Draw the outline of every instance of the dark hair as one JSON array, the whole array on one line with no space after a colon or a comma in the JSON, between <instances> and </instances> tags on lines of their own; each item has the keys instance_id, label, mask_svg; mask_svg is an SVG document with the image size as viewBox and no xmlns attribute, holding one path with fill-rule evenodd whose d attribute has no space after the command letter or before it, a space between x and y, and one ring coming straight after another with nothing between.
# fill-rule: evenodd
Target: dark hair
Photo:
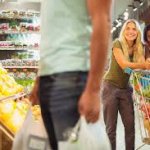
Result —
<instances>
[{"instance_id":1,"label":"dark hair","mask_svg":"<svg viewBox=\"0 0 150 150\"><path fill-rule=\"evenodd\" d=\"M144 36L143 34L144 38L144 41L147 42L148 42L147 35L147 33L150 29L150 24L148 24L144 29Z\"/></svg>"}]
</instances>

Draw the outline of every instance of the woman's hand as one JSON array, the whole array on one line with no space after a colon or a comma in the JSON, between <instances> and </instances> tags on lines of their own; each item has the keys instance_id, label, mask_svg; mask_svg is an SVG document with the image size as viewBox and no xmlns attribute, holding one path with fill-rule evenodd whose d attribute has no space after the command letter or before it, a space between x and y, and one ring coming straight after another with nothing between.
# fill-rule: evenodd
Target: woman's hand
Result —
<instances>
[{"instance_id":1,"label":"woman's hand","mask_svg":"<svg viewBox=\"0 0 150 150\"><path fill-rule=\"evenodd\" d=\"M148 71L150 68L150 58L149 60L147 59L145 63L145 67Z\"/></svg>"},{"instance_id":2,"label":"woman's hand","mask_svg":"<svg viewBox=\"0 0 150 150\"><path fill-rule=\"evenodd\" d=\"M147 57L146 62L149 62L150 64L150 58L148 58Z\"/></svg>"}]
</instances>

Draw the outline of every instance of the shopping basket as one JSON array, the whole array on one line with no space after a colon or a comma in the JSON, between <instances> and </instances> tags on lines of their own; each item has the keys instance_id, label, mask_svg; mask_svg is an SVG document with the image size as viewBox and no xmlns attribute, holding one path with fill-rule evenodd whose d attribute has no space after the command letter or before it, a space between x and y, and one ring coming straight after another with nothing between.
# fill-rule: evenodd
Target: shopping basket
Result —
<instances>
[{"instance_id":1,"label":"shopping basket","mask_svg":"<svg viewBox=\"0 0 150 150\"><path fill-rule=\"evenodd\" d=\"M125 72L132 75L130 77L130 82L133 88L133 97L137 114L140 129L140 133L143 144L144 143L141 147L145 145L145 144L149 144L150 146L150 70L133 70L129 68L128 68L124 70L126 71Z\"/></svg>"}]
</instances>

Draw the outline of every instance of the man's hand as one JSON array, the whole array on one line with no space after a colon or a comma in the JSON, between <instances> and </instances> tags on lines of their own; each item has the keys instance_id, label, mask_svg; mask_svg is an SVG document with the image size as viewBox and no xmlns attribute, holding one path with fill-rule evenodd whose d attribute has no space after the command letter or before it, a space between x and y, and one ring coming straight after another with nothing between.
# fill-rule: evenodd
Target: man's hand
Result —
<instances>
[{"instance_id":1,"label":"man's hand","mask_svg":"<svg viewBox=\"0 0 150 150\"><path fill-rule=\"evenodd\" d=\"M85 117L88 123L89 122L93 123L95 122L99 119L100 111L100 92L92 92L85 91L82 95L79 102L79 111L80 115L86 116Z\"/></svg>"},{"instance_id":2,"label":"man's hand","mask_svg":"<svg viewBox=\"0 0 150 150\"><path fill-rule=\"evenodd\" d=\"M39 77L37 77L32 91L30 95L29 100L31 101L32 105L37 105L39 103L39 99L38 94L39 96L38 92L39 94Z\"/></svg>"}]
</instances>

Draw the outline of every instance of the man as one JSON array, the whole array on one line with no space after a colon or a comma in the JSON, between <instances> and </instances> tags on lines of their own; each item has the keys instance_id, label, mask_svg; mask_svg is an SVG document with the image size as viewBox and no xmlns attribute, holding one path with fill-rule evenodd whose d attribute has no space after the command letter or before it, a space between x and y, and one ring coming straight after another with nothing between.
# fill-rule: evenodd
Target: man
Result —
<instances>
[{"instance_id":1,"label":"man","mask_svg":"<svg viewBox=\"0 0 150 150\"><path fill-rule=\"evenodd\" d=\"M30 98L33 104L38 100L37 94L39 91L39 98L43 120L47 131L52 149L56 150L58 149L57 142L66 140L65 134L69 129L74 127L78 120L80 115L84 115L88 122L95 122L99 119L100 105L100 87L107 51L110 28L110 12L111 0L60 0L62 1L54 0L45 0L42 5L41 46L41 54L39 76L36 81L36 83Z\"/></svg>"}]
</instances>

